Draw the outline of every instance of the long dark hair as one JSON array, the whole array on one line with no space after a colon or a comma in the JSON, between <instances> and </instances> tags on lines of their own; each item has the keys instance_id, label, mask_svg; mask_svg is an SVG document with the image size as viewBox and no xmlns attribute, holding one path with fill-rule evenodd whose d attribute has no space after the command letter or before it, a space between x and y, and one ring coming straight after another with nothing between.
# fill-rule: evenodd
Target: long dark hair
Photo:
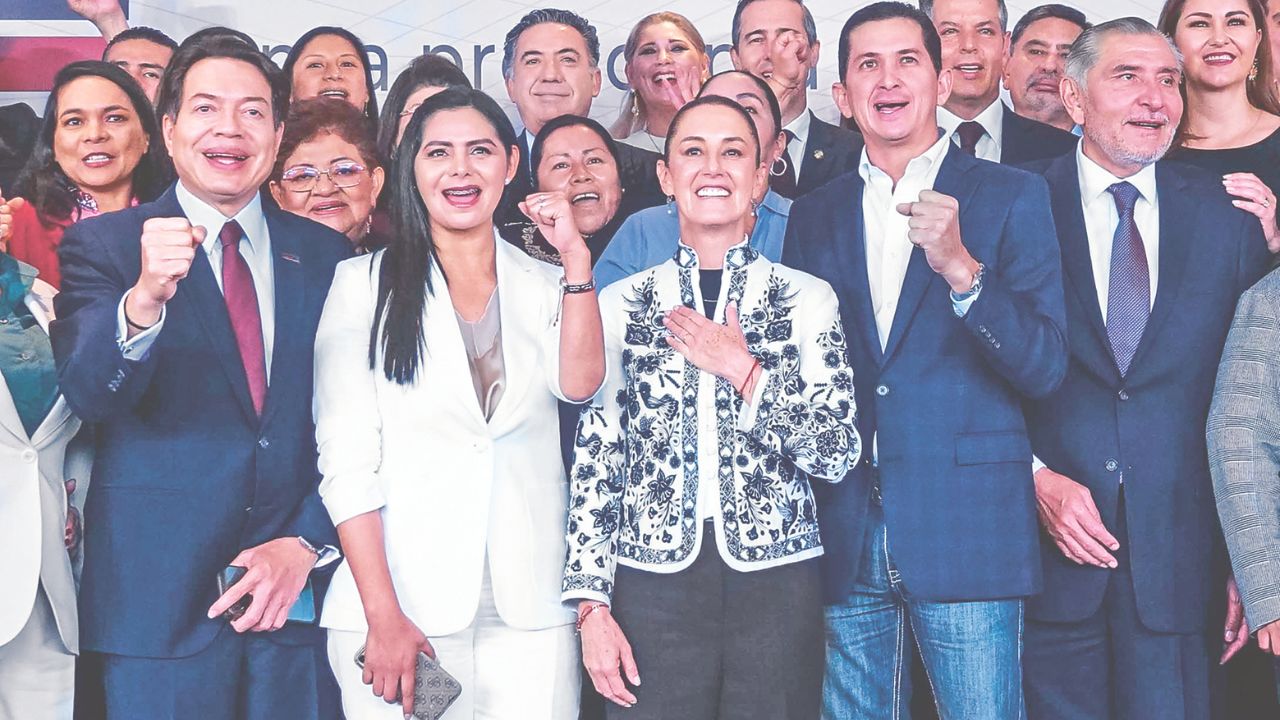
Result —
<instances>
[{"instance_id":1,"label":"long dark hair","mask_svg":"<svg viewBox=\"0 0 1280 720\"><path fill-rule=\"evenodd\" d=\"M369 121L371 133L377 133L379 115L376 94L370 66L364 44L356 35L343 28L331 26L319 26L303 34L292 46L282 67L284 73L291 85L293 69L306 46L315 38L324 35L330 35L341 37L353 46L364 70L367 95L367 99L363 112Z\"/></svg>"},{"instance_id":2,"label":"long dark hair","mask_svg":"<svg viewBox=\"0 0 1280 720\"><path fill-rule=\"evenodd\" d=\"M153 200L163 192L170 181L170 168L155 112L141 87L127 72L116 66L101 61L88 60L69 63L57 73L47 99L42 124L31 154L16 182L13 195L26 198L44 220L72 220L77 207L76 198L79 189L57 162L53 146L60 113L58 102L60 91L75 80L86 77L100 77L113 83L125 93L148 139L148 146L132 174L134 196L141 202Z\"/></svg>"},{"instance_id":3,"label":"long dark hair","mask_svg":"<svg viewBox=\"0 0 1280 720\"><path fill-rule=\"evenodd\" d=\"M389 162L394 156L400 116L410 95L422 87L456 87L472 88L471 84L465 73L449 59L434 53L429 53L415 57L397 77L389 89L379 122L377 137L377 146L382 158Z\"/></svg>"},{"instance_id":4,"label":"long dark hair","mask_svg":"<svg viewBox=\"0 0 1280 720\"><path fill-rule=\"evenodd\" d=\"M439 261L431 233L428 213L416 182L415 162L423 143L423 128L430 117L441 111L468 108L479 112L493 128L509 155L518 145L517 136L510 122L498 104L482 91L462 88L449 88L427 99L414 113L407 127L391 170L393 236L381 258L375 314L370 332L369 359L370 369L377 370L379 348L383 354L383 371L387 379L402 385L412 384L421 364L424 347L424 317L427 296L435 294L430 275Z\"/></svg>"}]
</instances>

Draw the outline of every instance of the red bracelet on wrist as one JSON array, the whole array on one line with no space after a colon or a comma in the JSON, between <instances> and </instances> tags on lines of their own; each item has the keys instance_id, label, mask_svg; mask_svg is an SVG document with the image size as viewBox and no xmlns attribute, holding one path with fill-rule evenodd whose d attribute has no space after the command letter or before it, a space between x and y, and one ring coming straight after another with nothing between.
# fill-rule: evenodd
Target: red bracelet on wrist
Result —
<instances>
[{"instance_id":1,"label":"red bracelet on wrist","mask_svg":"<svg viewBox=\"0 0 1280 720\"><path fill-rule=\"evenodd\" d=\"M583 624L590 615L601 608L608 609L608 604L601 602L595 602L579 609L578 615L575 624L575 631L579 633L581 632Z\"/></svg>"},{"instance_id":2,"label":"red bracelet on wrist","mask_svg":"<svg viewBox=\"0 0 1280 720\"><path fill-rule=\"evenodd\" d=\"M753 357L753 363L740 386L734 386L739 395L745 397L745 391L746 387L750 382L754 374L762 367L759 359Z\"/></svg>"}]
</instances>

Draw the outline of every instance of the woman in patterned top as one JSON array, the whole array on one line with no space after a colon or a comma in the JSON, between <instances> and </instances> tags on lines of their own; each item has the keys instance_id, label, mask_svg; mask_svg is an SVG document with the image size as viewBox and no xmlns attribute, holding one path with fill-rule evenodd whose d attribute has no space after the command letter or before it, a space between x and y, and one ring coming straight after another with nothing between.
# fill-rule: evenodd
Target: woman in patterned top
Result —
<instances>
[{"instance_id":1,"label":"woman in patterned top","mask_svg":"<svg viewBox=\"0 0 1280 720\"><path fill-rule=\"evenodd\" d=\"M767 181L757 130L741 105L722 97L705 97L688 103L675 117L658 178L679 209L681 239L675 258L609 286L600 297L608 366L606 384L582 415L575 443L563 600L577 602L585 664L596 688L610 701L610 718L812 718L818 716L823 664L823 624L816 557L822 553L810 480L839 481L860 455L852 383L835 294L825 282L763 259L746 241L752 199Z\"/></svg>"}]
</instances>

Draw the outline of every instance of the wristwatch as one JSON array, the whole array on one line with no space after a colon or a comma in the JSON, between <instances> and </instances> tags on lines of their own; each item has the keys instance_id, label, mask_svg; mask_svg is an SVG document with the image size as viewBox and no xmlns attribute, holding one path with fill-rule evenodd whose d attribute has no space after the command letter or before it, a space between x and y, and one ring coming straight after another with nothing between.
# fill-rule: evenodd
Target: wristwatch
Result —
<instances>
[{"instance_id":1,"label":"wristwatch","mask_svg":"<svg viewBox=\"0 0 1280 720\"><path fill-rule=\"evenodd\" d=\"M564 276L561 275L560 282L563 293L568 294L578 294L590 292L595 289L594 276L585 283L573 284L568 283Z\"/></svg>"},{"instance_id":2,"label":"wristwatch","mask_svg":"<svg viewBox=\"0 0 1280 720\"><path fill-rule=\"evenodd\" d=\"M336 557L337 553L336 548L326 546L322 548L318 548L302 536L297 536L298 541L302 547L316 555L315 567L320 567L326 564L331 558Z\"/></svg>"},{"instance_id":3,"label":"wristwatch","mask_svg":"<svg viewBox=\"0 0 1280 720\"><path fill-rule=\"evenodd\" d=\"M979 261L977 270L974 274L971 286L968 290L963 293L959 294L952 292L952 300L955 302L963 302L976 296L982 289L985 270L985 265Z\"/></svg>"}]
</instances>

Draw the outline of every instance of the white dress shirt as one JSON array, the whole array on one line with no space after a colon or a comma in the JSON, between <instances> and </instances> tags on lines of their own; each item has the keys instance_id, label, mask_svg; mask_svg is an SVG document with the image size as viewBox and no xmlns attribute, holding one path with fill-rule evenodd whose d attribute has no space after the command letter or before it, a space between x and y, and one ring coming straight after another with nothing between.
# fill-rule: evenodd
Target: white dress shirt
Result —
<instances>
[{"instance_id":1,"label":"white dress shirt","mask_svg":"<svg viewBox=\"0 0 1280 720\"><path fill-rule=\"evenodd\" d=\"M876 326L882 350L886 347L906 273L914 246L908 238L908 217L897 212L897 204L919 201L921 191L932 189L948 148L945 134L921 155L910 161L903 176L895 187L892 180L885 172L871 164L864 147L858 172L865 184L862 200L868 278Z\"/></svg>"},{"instance_id":2,"label":"white dress shirt","mask_svg":"<svg viewBox=\"0 0 1280 720\"><path fill-rule=\"evenodd\" d=\"M802 165L806 155L807 145L811 124L812 114L807 108L790 122L784 126L784 130L791 132L796 138L787 145L787 152L798 181Z\"/></svg>"},{"instance_id":3,"label":"white dress shirt","mask_svg":"<svg viewBox=\"0 0 1280 720\"><path fill-rule=\"evenodd\" d=\"M999 163L1001 159L1001 149L1004 109L1002 101L998 98L973 119L985 129L986 134L978 140L975 150L977 158ZM948 137L959 146L960 139L956 132L963 119L941 106L937 106L937 123L942 127Z\"/></svg>"},{"instance_id":4,"label":"white dress shirt","mask_svg":"<svg viewBox=\"0 0 1280 720\"><path fill-rule=\"evenodd\" d=\"M264 356L268 381L270 376L274 336L274 279L270 237L266 220L258 194L232 218L227 218L219 211L196 197L179 181L176 187L177 199L192 226L204 226L207 235L201 247L206 254L219 290L222 290L222 249L219 234L224 224L233 219L239 223L244 235L238 246L241 256L245 259L253 278L263 333ZM124 309L128 295L127 291L120 303L118 311L118 338L125 357L132 360L140 360L144 358L164 325L165 315L163 308L159 321L149 329L129 338Z\"/></svg>"},{"instance_id":5,"label":"white dress shirt","mask_svg":"<svg viewBox=\"0 0 1280 720\"><path fill-rule=\"evenodd\" d=\"M1135 205L1134 216L1146 252L1150 281L1149 301L1154 305L1158 284L1159 230L1159 206L1154 164L1145 167L1137 173L1127 178L1118 178L1086 156L1081 143L1077 148L1078 173L1082 206L1094 279L1103 320L1107 319L1112 246L1119 219L1114 197L1107 189L1115 183L1128 182L1138 190L1139 197Z\"/></svg>"}]
</instances>

